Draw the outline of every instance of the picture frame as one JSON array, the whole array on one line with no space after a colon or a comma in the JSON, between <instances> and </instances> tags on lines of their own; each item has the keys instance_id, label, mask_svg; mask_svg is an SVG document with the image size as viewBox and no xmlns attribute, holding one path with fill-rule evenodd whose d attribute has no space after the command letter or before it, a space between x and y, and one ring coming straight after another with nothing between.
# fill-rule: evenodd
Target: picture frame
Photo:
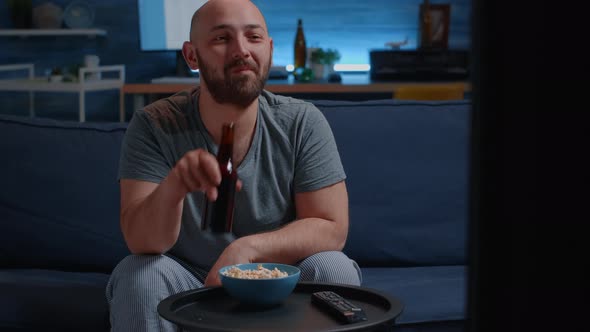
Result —
<instances>
[{"instance_id":1,"label":"picture frame","mask_svg":"<svg viewBox=\"0 0 590 332\"><path fill-rule=\"evenodd\" d=\"M420 31L421 35L420 46L421 49L447 49L448 45L450 21L450 16L451 8L450 4L420 4ZM425 17L427 13L429 16Z\"/></svg>"}]
</instances>

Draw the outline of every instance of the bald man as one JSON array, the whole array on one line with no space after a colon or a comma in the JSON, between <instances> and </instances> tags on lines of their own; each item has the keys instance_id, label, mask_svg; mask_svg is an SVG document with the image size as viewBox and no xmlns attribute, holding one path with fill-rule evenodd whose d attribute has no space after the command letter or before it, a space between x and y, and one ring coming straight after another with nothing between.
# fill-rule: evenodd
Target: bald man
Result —
<instances>
[{"instance_id":1,"label":"bald man","mask_svg":"<svg viewBox=\"0 0 590 332\"><path fill-rule=\"evenodd\" d=\"M182 52L189 67L200 71L200 86L155 102L136 112L131 120L122 145L119 174L121 193L121 227L124 238L132 254L121 261L113 271L106 290L112 331L175 331L175 325L160 318L157 312L157 303L172 294L205 286L220 286L217 270L224 266L241 263L272 262L296 265L301 269L301 280L361 285L361 273L356 263L341 252L348 234L348 199L343 168L330 127L320 111L310 103L272 94L264 89L272 59L273 45L263 15L252 2L245 0L210 0L194 13L189 40L184 43ZM233 155L240 181L236 200L233 233L219 235L201 231L201 212L207 200L215 201L221 176L215 155L220 141L222 123L235 122L235 131Z\"/></svg>"}]
</instances>

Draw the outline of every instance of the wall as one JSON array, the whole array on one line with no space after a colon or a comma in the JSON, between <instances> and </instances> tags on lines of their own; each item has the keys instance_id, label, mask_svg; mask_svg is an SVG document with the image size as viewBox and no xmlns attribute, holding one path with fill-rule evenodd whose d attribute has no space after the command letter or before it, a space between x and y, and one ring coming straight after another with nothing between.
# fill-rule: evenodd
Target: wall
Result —
<instances>
[{"instance_id":1,"label":"wall","mask_svg":"<svg viewBox=\"0 0 590 332\"><path fill-rule=\"evenodd\" d=\"M420 0L350 0L328 1L306 0L277 1L273 0L253 0L266 16L271 34L275 41L275 64L287 64L292 62L292 47L297 18L303 19L308 46L319 46L339 49L342 54L341 63L368 63L368 49L383 48L386 42L402 40L407 36L409 40L408 49L415 48ZM139 50L137 0L86 0L95 10L94 26L107 30L107 36L92 39L82 36L58 37L0 37L0 64L23 63L35 63L37 75L42 76L53 67L67 67L81 63L85 54L98 54L102 64L125 64L127 83L148 82L155 77L175 75L175 52L143 52ZM78 99L76 94L68 93L49 94L36 92L36 115L64 119L77 120ZM449 48L469 49L469 23L470 0L448 0L452 7ZM86 121L118 121L118 92L90 92L87 97L88 112ZM27 114L28 98L26 93L0 92L0 113L17 114ZM12 28L9 11L5 1L0 1L0 29ZM73 0L51 0L64 9ZM33 0L34 6L47 1ZM127 104L130 111L132 101L128 100Z\"/></svg>"},{"instance_id":2,"label":"wall","mask_svg":"<svg viewBox=\"0 0 590 332\"><path fill-rule=\"evenodd\" d=\"M279 65L292 63L293 59L292 51L297 19L302 17L307 47L337 48L343 56L340 63L359 64L369 64L368 50L383 48L386 42L403 40L408 36L408 43L404 48L415 49L418 30L419 5L423 0L347 0L329 1L307 0L285 1L253 0L265 15L270 33L275 42L274 63ZM449 48L464 49L469 48L470 38L469 32L470 0L431 0L431 3L450 3L452 8L450 27Z\"/></svg>"}]
</instances>

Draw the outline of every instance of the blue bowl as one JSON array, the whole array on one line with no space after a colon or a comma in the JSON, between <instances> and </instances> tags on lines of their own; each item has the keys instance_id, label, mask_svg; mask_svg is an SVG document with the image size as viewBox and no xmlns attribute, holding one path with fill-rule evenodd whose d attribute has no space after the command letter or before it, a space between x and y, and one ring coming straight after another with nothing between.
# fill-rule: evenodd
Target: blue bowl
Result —
<instances>
[{"instance_id":1,"label":"blue bowl","mask_svg":"<svg viewBox=\"0 0 590 332\"><path fill-rule=\"evenodd\" d=\"M279 304L291 294L299 279L300 275L300 271L297 267L285 264L267 263L251 263L249 264L240 264L228 266L221 268L218 273L223 287L231 296L246 304L268 306ZM258 279L246 279L228 276L222 274L233 267L236 267L242 270L256 270L259 265L272 271L275 268L288 274L287 276L278 278Z\"/></svg>"}]
</instances>

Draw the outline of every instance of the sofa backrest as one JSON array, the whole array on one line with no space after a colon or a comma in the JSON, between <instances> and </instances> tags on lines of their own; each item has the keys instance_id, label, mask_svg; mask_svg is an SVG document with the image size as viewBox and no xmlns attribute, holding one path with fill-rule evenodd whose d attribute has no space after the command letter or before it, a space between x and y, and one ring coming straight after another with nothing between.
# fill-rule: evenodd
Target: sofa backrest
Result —
<instances>
[{"instance_id":1,"label":"sofa backrest","mask_svg":"<svg viewBox=\"0 0 590 332\"><path fill-rule=\"evenodd\" d=\"M123 240L119 226L119 186L117 180L119 152L126 124L110 123L86 123L55 121L48 119L19 117L2 115L0 119L0 151L2 155L0 165L0 268L19 267L108 272L129 252Z\"/></svg>"},{"instance_id":2,"label":"sofa backrest","mask_svg":"<svg viewBox=\"0 0 590 332\"><path fill-rule=\"evenodd\" d=\"M466 244L468 201L468 160L470 117L470 101L413 102L390 100L359 102L333 101L312 101L324 113L332 128L347 177L347 186L349 194L350 232L344 251L363 266L399 266L460 265L466 263Z\"/></svg>"},{"instance_id":3,"label":"sofa backrest","mask_svg":"<svg viewBox=\"0 0 590 332\"><path fill-rule=\"evenodd\" d=\"M470 103L466 101L438 102L417 102L381 100L362 102L332 101L312 101L325 115L334 133L347 177L351 226L345 252L363 266L409 266L466 264L467 183ZM119 189L117 175L120 147L127 124L67 122L0 115L0 267L57 268L72 270L110 271L128 252L119 229Z\"/></svg>"}]
</instances>

